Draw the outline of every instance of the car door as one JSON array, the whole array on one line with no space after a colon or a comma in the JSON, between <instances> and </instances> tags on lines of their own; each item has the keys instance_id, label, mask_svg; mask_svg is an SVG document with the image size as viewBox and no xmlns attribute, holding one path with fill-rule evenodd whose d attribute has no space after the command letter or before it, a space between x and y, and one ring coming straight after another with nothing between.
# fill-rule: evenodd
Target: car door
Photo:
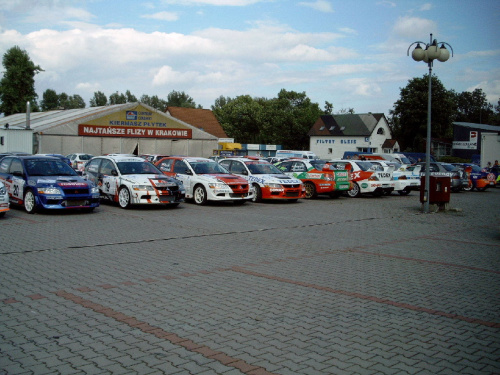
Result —
<instances>
[{"instance_id":1,"label":"car door","mask_svg":"<svg viewBox=\"0 0 500 375\"><path fill-rule=\"evenodd\" d=\"M88 165L86 166L83 177L88 180L93 182L95 186L97 186L101 191L102 189L102 179L99 178L99 170L100 164L102 160L101 158L94 158L94 159L90 161Z\"/></svg>"},{"instance_id":2,"label":"car door","mask_svg":"<svg viewBox=\"0 0 500 375\"><path fill-rule=\"evenodd\" d=\"M191 170L186 161L179 159L175 159L173 163L173 169L172 167L173 176L183 182L186 191L192 192L193 184L193 175Z\"/></svg>"},{"instance_id":3,"label":"car door","mask_svg":"<svg viewBox=\"0 0 500 375\"><path fill-rule=\"evenodd\" d=\"M117 190L118 183L117 168L113 161L108 159L103 159L100 165L98 177L102 182L102 192L107 195L111 196L116 194Z\"/></svg>"},{"instance_id":4,"label":"car door","mask_svg":"<svg viewBox=\"0 0 500 375\"><path fill-rule=\"evenodd\" d=\"M20 159L13 157L11 158L7 157L2 160L2 167L1 167L3 177L8 193L11 199L19 202L23 200L23 196L25 191L25 178L26 174L22 163Z\"/></svg>"}]
</instances>

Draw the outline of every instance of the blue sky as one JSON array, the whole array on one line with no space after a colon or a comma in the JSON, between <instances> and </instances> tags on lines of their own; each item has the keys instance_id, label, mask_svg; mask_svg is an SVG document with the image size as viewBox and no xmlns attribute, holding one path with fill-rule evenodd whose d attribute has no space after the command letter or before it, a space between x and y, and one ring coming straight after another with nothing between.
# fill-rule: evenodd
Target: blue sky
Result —
<instances>
[{"instance_id":1,"label":"blue sky","mask_svg":"<svg viewBox=\"0 0 500 375\"><path fill-rule=\"evenodd\" d=\"M94 92L101 91L108 95L129 90L139 98L142 94L157 95L164 100L172 90L183 91L205 108L209 108L220 95L234 97L241 95L272 98L282 89L306 93L309 98L323 109L325 101L332 103L336 112L353 107L356 113L374 112L387 114L400 96L400 91L413 77L421 77L429 71L426 63L413 61L407 54L408 47L415 41L429 42L430 32L436 40L450 43L455 55L444 63L435 61L433 71L446 88L461 92L481 88L495 106L500 97L500 0L412 1L364 0L350 1L304 0L300 1L268 0L165 0L155 1L105 0L0 0L0 55L16 45L27 51L32 61L45 70L34 77L39 100L46 89L82 96L88 105Z\"/></svg>"}]
</instances>

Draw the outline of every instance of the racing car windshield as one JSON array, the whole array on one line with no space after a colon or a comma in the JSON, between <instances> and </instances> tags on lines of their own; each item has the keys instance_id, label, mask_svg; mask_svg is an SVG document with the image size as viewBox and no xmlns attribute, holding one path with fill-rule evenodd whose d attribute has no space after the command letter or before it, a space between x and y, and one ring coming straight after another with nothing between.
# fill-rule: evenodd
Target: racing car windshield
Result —
<instances>
[{"instance_id":1,"label":"racing car windshield","mask_svg":"<svg viewBox=\"0 0 500 375\"><path fill-rule=\"evenodd\" d=\"M190 162L191 167L192 167L196 174L229 174L229 172L222 166L216 162Z\"/></svg>"},{"instance_id":2,"label":"racing car windshield","mask_svg":"<svg viewBox=\"0 0 500 375\"><path fill-rule=\"evenodd\" d=\"M373 165L371 162L361 161L356 161L356 163L360 168L361 170L366 171L371 170L369 169L373 167Z\"/></svg>"},{"instance_id":3,"label":"racing car windshield","mask_svg":"<svg viewBox=\"0 0 500 375\"><path fill-rule=\"evenodd\" d=\"M246 163L246 164L249 170L252 174L283 174L275 165L267 163L251 162Z\"/></svg>"},{"instance_id":4,"label":"racing car windshield","mask_svg":"<svg viewBox=\"0 0 500 375\"><path fill-rule=\"evenodd\" d=\"M125 162L117 162L118 169L122 175L148 174L162 174L162 172L155 166L149 162L145 161L144 162L138 161L140 162L132 161L134 162L129 161Z\"/></svg>"},{"instance_id":5,"label":"racing car windshield","mask_svg":"<svg viewBox=\"0 0 500 375\"><path fill-rule=\"evenodd\" d=\"M318 160L310 160L311 165L316 169L318 170L322 170L325 166L326 165L326 161L316 159Z\"/></svg>"},{"instance_id":6,"label":"racing car windshield","mask_svg":"<svg viewBox=\"0 0 500 375\"><path fill-rule=\"evenodd\" d=\"M35 176L73 176L78 175L68 164L61 160L57 159L29 159L25 160L25 164L28 175Z\"/></svg>"}]
</instances>

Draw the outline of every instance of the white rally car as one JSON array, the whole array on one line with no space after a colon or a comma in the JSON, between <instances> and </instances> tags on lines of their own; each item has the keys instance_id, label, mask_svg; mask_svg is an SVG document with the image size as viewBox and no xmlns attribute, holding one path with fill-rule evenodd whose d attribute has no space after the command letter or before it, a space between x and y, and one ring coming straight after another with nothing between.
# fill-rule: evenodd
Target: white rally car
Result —
<instances>
[{"instance_id":1,"label":"white rally car","mask_svg":"<svg viewBox=\"0 0 500 375\"><path fill-rule=\"evenodd\" d=\"M232 174L219 164L211 159L199 157L168 157L162 159L155 164L162 172L168 176L174 177L182 181L186 190L186 198L192 198L197 205L204 205L209 201L231 201L237 204L243 204L248 201L253 199L254 191L247 180L239 176Z\"/></svg>"},{"instance_id":2,"label":"white rally car","mask_svg":"<svg viewBox=\"0 0 500 375\"><path fill-rule=\"evenodd\" d=\"M401 195L407 195L413 190L420 190L420 167L415 171L406 169L407 166L394 162L378 160L370 160L371 163L375 165L379 165L385 170L383 171L392 172L393 176L394 185L394 191L398 192Z\"/></svg>"},{"instance_id":3,"label":"white rally car","mask_svg":"<svg viewBox=\"0 0 500 375\"><path fill-rule=\"evenodd\" d=\"M227 158L218 162L231 173L242 177L249 181L253 186L255 191L253 202L259 202L265 199L284 199L290 201L296 201L300 198L305 198L305 188L302 181L292 176L287 176L275 166L267 161L248 158Z\"/></svg>"},{"instance_id":4,"label":"white rally car","mask_svg":"<svg viewBox=\"0 0 500 375\"><path fill-rule=\"evenodd\" d=\"M395 183L393 179L393 172L389 171L384 171L383 167L371 163L371 161L347 160L333 160L329 162L334 169L346 169L347 164L351 164L351 179L353 183L353 188L347 192L349 197L358 197L362 194L371 194L374 196L389 195L395 189Z\"/></svg>"},{"instance_id":5,"label":"white rally car","mask_svg":"<svg viewBox=\"0 0 500 375\"><path fill-rule=\"evenodd\" d=\"M8 192L4 183L0 181L0 217L4 216L7 211L9 211L9 196Z\"/></svg>"},{"instance_id":6,"label":"white rally car","mask_svg":"<svg viewBox=\"0 0 500 375\"><path fill-rule=\"evenodd\" d=\"M184 201L185 195L185 190L182 182L170 177L165 176L152 164L146 161L142 158L119 155L113 156L101 156L92 158L87 164L82 175L89 180L93 181L100 191L101 197L119 203L120 207L126 208L133 204L163 204L171 206L175 206Z\"/></svg>"}]
</instances>

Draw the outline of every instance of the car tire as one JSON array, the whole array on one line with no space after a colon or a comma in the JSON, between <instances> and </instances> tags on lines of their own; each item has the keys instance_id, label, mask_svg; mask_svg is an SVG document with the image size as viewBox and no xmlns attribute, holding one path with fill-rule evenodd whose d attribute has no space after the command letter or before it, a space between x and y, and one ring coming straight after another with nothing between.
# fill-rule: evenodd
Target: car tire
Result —
<instances>
[{"instance_id":1,"label":"car tire","mask_svg":"<svg viewBox=\"0 0 500 375\"><path fill-rule=\"evenodd\" d=\"M353 184L353 188L347 192L348 196L352 198L356 198L360 196L360 190L359 186L355 181Z\"/></svg>"},{"instance_id":2,"label":"car tire","mask_svg":"<svg viewBox=\"0 0 500 375\"><path fill-rule=\"evenodd\" d=\"M308 199L312 199L317 197L317 192L314 183L310 182L311 181L307 181L303 183L306 191L305 198Z\"/></svg>"},{"instance_id":3,"label":"car tire","mask_svg":"<svg viewBox=\"0 0 500 375\"><path fill-rule=\"evenodd\" d=\"M207 193L205 187L201 185L197 185L194 189L193 195L194 203L198 205L206 205L208 199L207 197Z\"/></svg>"},{"instance_id":4,"label":"car tire","mask_svg":"<svg viewBox=\"0 0 500 375\"><path fill-rule=\"evenodd\" d=\"M252 198L252 202L258 203L262 201L262 191L259 185L258 184L255 184L253 185L254 189L254 197Z\"/></svg>"},{"instance_id":5,"label":"car tire","mask_svg":"<svg viewBox=\"0 0 500 375\"><path fill-rule=\"evenodd\" d=\"M469 185L466 187L462 188L464 192L465 191L472 191L474 187L473 186L472 182L469 181Z\"/></svg>"},{"instance_id":6,"label":"car tire","mask_svg":"<svg viewBox=\"0 0 500 375\"><path fill-rule=\"evenodd\" d=\"M131 194L128 188L124 186L119 189L118 196L118 202L120 207L125 209L129 207L131 203Z\"/></svg>"},{"instance_id":7,"label":"car tire","mask_svg":"<svg viewBox=\"0 0 500 375\"><path fill-rule=\"evenodd\" d=\"M23 203L25 210L28 214L33 214L37 212L37 209L36 198L32 190L28 189L25 193Z\"/></svg>"}]
</instances>

